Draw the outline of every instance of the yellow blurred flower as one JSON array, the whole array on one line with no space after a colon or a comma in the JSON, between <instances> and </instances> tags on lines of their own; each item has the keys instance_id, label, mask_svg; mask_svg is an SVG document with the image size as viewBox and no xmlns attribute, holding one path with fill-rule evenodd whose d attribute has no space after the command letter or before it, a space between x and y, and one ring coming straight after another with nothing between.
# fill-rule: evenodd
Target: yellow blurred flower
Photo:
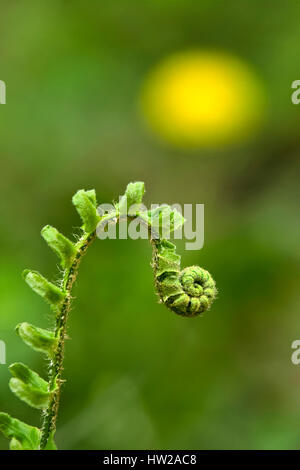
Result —
<instances>
[{"instance_id":1,"label":"yellow blurred flower","mask_svg":"<svg viewBox=\"0 0 300 470\"><path fill-rule=\"evenodd\" d=\"M213 52L190 51L174 54L166 59L150 72L143 86L141 96L141 107L144 115L152 130L162 138L177 146L184 147L219 146L236 141L243 140L255 130L261 121L264 108L264 94L262 86L258 78L248 65L239 59L228 54Z\"/></svg>"}]
</instances>

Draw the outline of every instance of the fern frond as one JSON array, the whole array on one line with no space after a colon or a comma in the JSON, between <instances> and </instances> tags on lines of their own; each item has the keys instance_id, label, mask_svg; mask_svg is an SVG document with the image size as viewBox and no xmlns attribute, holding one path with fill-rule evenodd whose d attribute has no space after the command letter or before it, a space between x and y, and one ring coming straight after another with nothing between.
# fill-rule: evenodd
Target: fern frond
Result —
<instances>
[{"instance_id":1,"label":"fern frond","mask_svg":"<svg viewBox=\"0 0 300 470\"><path fill-rule=\"evenodd\" d=\"M161 234L164 233L166 219L170 220L169 231L173 232L183 225L184 219L180 213L166 205L160 206L150 211L142 210L142 201L145 190L143 181L128 184L124 194L115 205L112 213L100 216L97 211L96 194L94 190L79 190L73 197L72 201L82 220L82 232L75 244L53 227L48 225L42 229L41 234L50 247L59 257L63 270L57 286L45 278L37 271L25 270L23 274L26 283L49 304L55 315L55 328L51 330L42 329L25 322L19 324L16 328L17 335L32 349L45 355L49 360L49 373L46 381L28 367L20 362L12 364L9 368L13 376L9 383L11 391L20 399L30 406L43 410L43 420L41 430L12 417L5 413L0 413L0 429L10 440L10 449L17 450L57 449L54 441L62 375L67 320L71 304L71 290L77 276L79 265L89 246L96 239L96 228L101 230L107 221L115 223L124 217L131 219L137 215L148 227L153 248L153 258L152 263L157 291L161 300L169 309L178 314L188 316L194 316L202 313L210 307L216 296L215 282L207 271L197 266L180 269L180 257L176 252L176 246L164 239Z\"/></svg>"}]
</instances>

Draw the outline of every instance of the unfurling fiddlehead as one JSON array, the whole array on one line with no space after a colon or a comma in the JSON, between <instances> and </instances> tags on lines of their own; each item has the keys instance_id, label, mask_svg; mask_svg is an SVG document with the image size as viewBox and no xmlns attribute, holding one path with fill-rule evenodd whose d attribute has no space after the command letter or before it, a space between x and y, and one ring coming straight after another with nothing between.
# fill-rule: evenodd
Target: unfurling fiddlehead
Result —
<instances>
[{"instance_id":1,"label":"unfurling fiddlehead","mask_svg":"<svg viewBox=\"0 0 300 470\"><path fill-rule=\"evenodd\" d=\"M51 283L36 271L25 270L23 274L27 284L49 304L54 315L55 323L53 330L45 330L26 323L19 324L16 328L17 333L24 343L36 351L44 354L49 359L49 373L46 381L22 363L12 364L9 368L13 376L9 383L11 391L27 404L42 411L42 424L41 429L28 425L6 413L0 413L0 429L10 440L10 448L14 450L52 450L56 449L53 437L55 432L62 378L64 351L64 343L66 335L67 321L71 303L71 289L77 277L79 264L87 249L96 237L96 227L102 229L106 223L115 223L125 217L131 219L137 217L146 224L151 236L153 251L152 267L153 266L156 289L161 301L171 310L177 314L191 317L201 314L210 307L216 295L215 282L207 271L197 266L193 266L180 270L180 257L176 252L176 246L164 238L157 236L161 228L161 223L165 216L169 217L171 231L177 230L185 221L180 214L168 206L161 206L151 211L140 211L144 190L144 184L140 182L128 184L125 194L111 212L98 215L95 190L88 191L80 190L73 196L73 202L83 222L81 237L75 244L51 226L44 227L41 233L51 249L58 255L63 271L59 286Z\"/></svg>"},{"instance_id":2,"label":"unfurling fiddlehead","mask_svg":"<svg viewBox=\"0 0 300 470\"><path fill-rule=\"evenodd\" d=\"M153 265L156 288L162 302L171 310L177 314L190 317L198 315L209 309L216 295L216 290L215 283L209 272L198 266L187 267L180 271L180 256L175 252L176 248L174 244L166 240L152 240L153 250Z\"/></svg>"}]
</instances>

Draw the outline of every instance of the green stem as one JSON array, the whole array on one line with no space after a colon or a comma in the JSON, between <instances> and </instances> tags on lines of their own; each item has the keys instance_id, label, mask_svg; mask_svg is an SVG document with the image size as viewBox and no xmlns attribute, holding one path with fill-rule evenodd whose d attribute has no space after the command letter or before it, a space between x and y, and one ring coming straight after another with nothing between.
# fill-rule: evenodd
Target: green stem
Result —
<instances>
[{"instance_id":1,"label":"green stem","mask_svg":"<svg viewBox=\"0 0 300 470\"><path fill-rule=\"evenodd\" d=\"M96 236L96 232L89 234L84 234L77 243L76 246L78 251L74 261L69 269L66 269L63 274L62 283L62 288L66 295L65 299L56 316L55 334L58 339L58 343L53 360L51 361L49 369L49 384L50 390L55 389L47 409L43 417L43 421L41 433L41 440L40 449L44 449L47 444L50 434L56 427L56 421L58 412L60 395L60 390L62 382L63 382L61 378L63 369L64 349L64 345L66 333L68 316L71 304L71 293L72 287L77 277L79 265L90 244L93 242Z\"/></svg>"}]
</instances>

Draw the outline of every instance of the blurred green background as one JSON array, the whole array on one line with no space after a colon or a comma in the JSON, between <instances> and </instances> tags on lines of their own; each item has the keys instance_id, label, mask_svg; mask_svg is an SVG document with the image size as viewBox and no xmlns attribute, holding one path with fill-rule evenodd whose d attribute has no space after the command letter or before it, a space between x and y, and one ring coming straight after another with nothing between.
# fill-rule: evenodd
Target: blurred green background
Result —
<instances>
[{"instance_id":1,"label":"blurred green background","mask_svg":"<svg viewBox=\"0 0 300 470\"><path fill-rule=\"evenodd\" d=\"M56 439L61 449L180 449L241 449L300 448L300 368L291 363L291 341L300 338L299 255L300 222L299 217L300 107L291 104L291 83L299 77L299 2L184 0L116 0L109 2L14 0L1 5L0 32L1 77L7 84L7 104L0 106L1 204L0 337L7 345L7 363L22 361L43 374L47 370L42 358L24 345L14 333L14 326L23 320L45 328L52 322L47 305L27 287L20 275L25 267L36 269L51 279L57 278L57 261L38 233L43 226L50 223L69 236L80 223L70 199L78 188L96 188L99 202L110 202L121 194L129 181L142 180L147 184L146 203L205 203L205 247L200 251L185 251L183 241L177 245L184 265L199 264L214 274L219 290L218 300L203 318L187 319L175 316L158 303L153 287L150 245L144 240L97 240L82 263L69 324L64 376L67 380L64 385ZM249 64L261 78L267 99L267 116L256 134L237 145L193 150L178 149L156 139L147 129L138 110L139 91L150 69L169 54L191 48L212 49L230 52ZM39 425L40 414L20 402L8 389L9 372L6 365L0 365L0 409L29 423ZM8 448L8 442L0 436L0 448Z\"/></svg>"}]
</instances>

